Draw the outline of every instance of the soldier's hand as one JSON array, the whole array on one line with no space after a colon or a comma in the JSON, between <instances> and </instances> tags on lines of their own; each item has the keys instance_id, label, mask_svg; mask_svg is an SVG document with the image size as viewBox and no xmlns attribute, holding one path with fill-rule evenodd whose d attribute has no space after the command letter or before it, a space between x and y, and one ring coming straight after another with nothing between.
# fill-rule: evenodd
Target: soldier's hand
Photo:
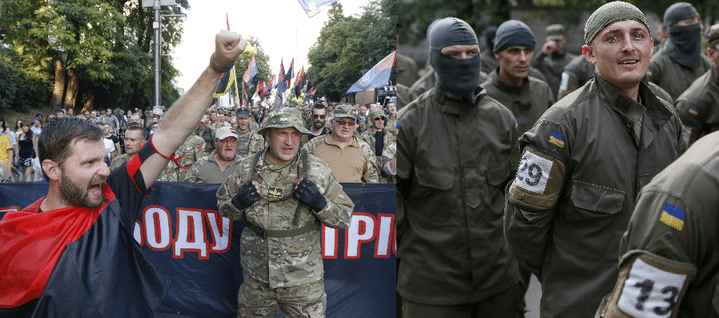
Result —
<instances>
[{"instance_id":1,"label":"soldier's hand","mask_svg":"<svg viewBox=\"0 0 719 318\"><path fill-rule=\"evenodd\" d=\"M324 196L320 192L315 183L307 179L303 178L296 182L296 187L293 196L303 203L310 207L314 212L319 212L325 207L327 202Z\"/></svg>"},{"instance_id":2,"label":"soldier's hand","mask_svg":"<svg viewBox=\"0 0 719 318\"><path fill-rule=\"evenodd\" d=\"M243 210L249 207L260 199L260 196L257 187L253 181L248 181L242 185L237 195L231 201L234 206L239 209Z\"/></svg>"},{"instance_id":3,"label":"soldier's hand","mask_svg":"<svg viewBox=\"0 0 719 318\"><path fill-rule=\"evenodd\" d=\"M557 48L555 41L547 41L543 46L541 52L545 54L545 55L549 55L553 53Z\"/></svg>"},{"instance_id":4,"label":"soldier's hand","mask_svg":"<svg viewBox=\"0 0 719 318\"><path fill-rule=\"evenodd\" d=\"M235 61L240 54L244 51L247 44L246 40L241 37L240 35L230 31L222 30L216 35L215 42L215 51L212 58L217 65L221 67L226 67L234 65Z\"/></svg>"}]
</instances>

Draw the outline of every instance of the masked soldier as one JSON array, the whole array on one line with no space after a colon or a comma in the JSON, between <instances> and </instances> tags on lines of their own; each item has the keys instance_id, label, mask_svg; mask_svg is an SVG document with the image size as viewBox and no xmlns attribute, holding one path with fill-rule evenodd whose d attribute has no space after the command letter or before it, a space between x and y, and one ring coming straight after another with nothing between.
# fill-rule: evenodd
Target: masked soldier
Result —
<instances>
[{"instance_id":1,"label":"masked soldier","mask_svg":"<svg viewBox=\"0 0 719 318\"><path fill-rule=\"evenodd\" d=\"M515 118L508 109L484 93L480 85L480 55L477 37L469 24L457 18L446 18L435 23L429 33L429 57L437 78L436 86L399 111L398 115L397 160L398 193L404 209L405 220L398 220L398 257L399 261L397 291L403 299L402 311L404 317L522 317L522 297L517 264L507 247L502 234L503 186L511 176L509 157L516 140Z\"/></svg>"}]
</instances>

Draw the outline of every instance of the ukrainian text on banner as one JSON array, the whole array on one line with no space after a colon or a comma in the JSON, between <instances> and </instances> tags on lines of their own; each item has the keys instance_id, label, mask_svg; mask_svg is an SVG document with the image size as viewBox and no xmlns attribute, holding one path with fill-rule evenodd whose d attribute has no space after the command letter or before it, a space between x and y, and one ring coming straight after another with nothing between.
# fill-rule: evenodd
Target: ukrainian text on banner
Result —
<instances>
[{"instance_id":1,"label":"ukrainian text on banner","mask_svg":"<svg viewBox=\"0 0 719 318\"><path fill-rule=\"evenodd\" d=\"M172 287L159 310L162 317L184 316L191 317L236 317L237 305L237 293L242 282L242 270L240 264L240 235L245 223L241 221L231 221L217 214L215 194L219 184L200 184L156 182L152 193L143 203L142 211L137 217L134 235L150 260L172 280ZM355 204L351 227L345 231L323 227L322 247L325 269L325 286L328 300L327 317L395 317L396 255L395 230L395 184L343 184L345 191ZM7 183L0 185L0 218L8 211L21 209L48 193L46 183Z\"/></svg>"}]
</instances>

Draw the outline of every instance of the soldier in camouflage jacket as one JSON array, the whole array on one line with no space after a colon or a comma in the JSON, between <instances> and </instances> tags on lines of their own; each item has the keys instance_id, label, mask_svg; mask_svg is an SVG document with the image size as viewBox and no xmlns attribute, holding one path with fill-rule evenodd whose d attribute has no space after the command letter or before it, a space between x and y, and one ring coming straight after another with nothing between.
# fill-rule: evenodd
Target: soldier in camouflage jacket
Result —
<instances>
[{"instance_id":1,"label":"soldier in camouflage jacket","mask_svg":"<svg viewBox=\"0 0 719 318\"><path fill-rule=\"evenodd\" d=\"M279 306L285 317L324 317L326 307L321 250L321 224L339 229L349 227L354 205L332 174L328 166L321 159L299 150L301 134L311 133L302 125L301 114L296 109L284 108L272 113L265 121L265 126L257 132L264 135L269 145L266 149L243 160L238 170L221 185L217 193L219 214L227 218L245 220L246 227L241 236L241 260L244 280L238 296L239 310L238 317L276 316Z\"/></svg>"}]
</instances>

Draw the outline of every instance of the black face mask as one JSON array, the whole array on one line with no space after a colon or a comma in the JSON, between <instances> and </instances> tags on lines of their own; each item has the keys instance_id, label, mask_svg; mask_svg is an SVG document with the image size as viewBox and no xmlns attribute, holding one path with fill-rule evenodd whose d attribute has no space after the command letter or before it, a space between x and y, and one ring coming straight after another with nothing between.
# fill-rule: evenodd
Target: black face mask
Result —
<instances>
[{"instance_id":1,"label":"black face mask","mask_svg":"<svg viewBox=\"0 0 719 318\"><path fill-rule=\"evenodd\" d=\"M666 46L667 54L676 62L684 66L693 68L700 66L701 60L701 25L698 23L688 26L674 26L670 28L669 37Z\"/></svg>"},{"instance_id":2,"label":"black face mask","mask_svg":"<svg viewBox=\"0 0 719 318\"><path fill-rule=\"evenodd\" d=\"M445 95L450 98L456 100L465 100L473 103L476 98L476 91L478 92L480 69L480 58L479 53L470 59L457 59L444 54L437 54L435 62L435 77L439 85L445 91Z\"/></svg>"}]
</instances>

